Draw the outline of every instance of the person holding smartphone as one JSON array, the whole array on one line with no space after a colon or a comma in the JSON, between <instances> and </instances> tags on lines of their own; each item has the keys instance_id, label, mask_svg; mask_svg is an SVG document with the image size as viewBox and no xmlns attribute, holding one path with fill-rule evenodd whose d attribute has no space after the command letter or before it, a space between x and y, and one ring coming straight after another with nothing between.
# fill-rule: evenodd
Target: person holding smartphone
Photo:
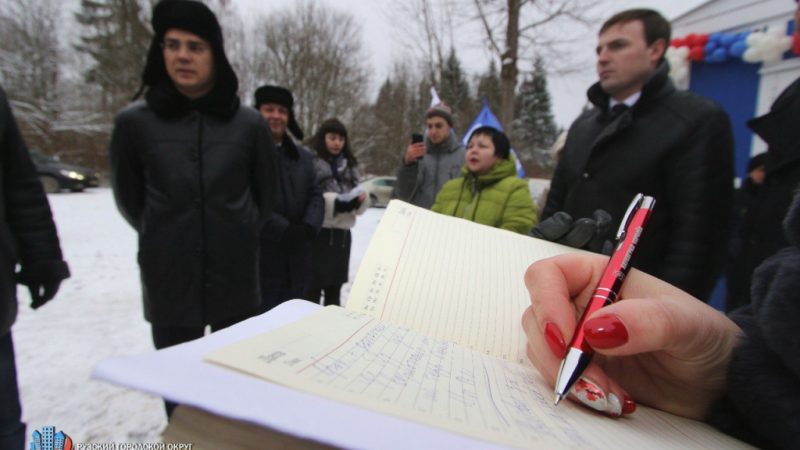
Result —
<instances>
[{"instance_id":1,"label":"person holding smartphone","mask_svg":"<svg viewBox=\"0 0 800 450\"><path fill-rule=\"evenodd\" d=\"M412 135L412 139L404 152L402 164L397 172L397 181L393 197L427 209L432 206L437 194L446 182L461 175L461 167L464 163L465 149L454 133L452 113L451 109L444 103L440 103L427 110L425 115L426 133L424 137L420 135Z\"/></svg>"}]
</instances>

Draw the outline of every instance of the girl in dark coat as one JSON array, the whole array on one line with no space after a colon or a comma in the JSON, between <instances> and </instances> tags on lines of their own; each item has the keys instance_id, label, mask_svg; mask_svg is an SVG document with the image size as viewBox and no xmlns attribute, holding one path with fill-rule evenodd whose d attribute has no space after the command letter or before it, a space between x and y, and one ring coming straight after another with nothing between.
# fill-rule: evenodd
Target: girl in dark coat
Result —
<instances>
[{"instance_id":1,"label":"girl in dark coat","mask_svg":"<svg viewBox=\"0 0 800 450\"><path fill-rule=\"evenodd\" d=\"M360 175L357 166L357 162L350 148L347 130L339 120L334 118L324 121L310 143L316 153L313 160L318 185L322 188L325 205L324 219L321 232L313 242L313 272L311 286L307 295L307 299L318 302L322 294L326 305L340 305L340 288L348 279L351 239L350 229L355 225L356 217L364 212L368 206L365 192L357 187Z\"/></svg>"}]
</instances>

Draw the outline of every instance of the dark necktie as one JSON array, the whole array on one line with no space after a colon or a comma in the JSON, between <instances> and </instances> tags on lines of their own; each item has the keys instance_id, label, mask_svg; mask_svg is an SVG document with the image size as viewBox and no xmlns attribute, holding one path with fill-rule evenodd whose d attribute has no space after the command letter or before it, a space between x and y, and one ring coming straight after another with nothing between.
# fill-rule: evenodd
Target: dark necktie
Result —
<instances>
[{"instance_id":1,"label":"dark necktie","mask_svg":"<svg viewBox=\"0 0 800 450\"><path fill-rule=\"evenodd\" d=\"M618 103L611 108L610 113L610 121L614 120L621 115L630 108L629 107L629 106L623 103Z\"/></svg>"},{"instance_id":2,"label":"dark necktie","mask_svg":"<svg viewBox=\"0 0 800 450\"><path fill-rule=\"evenodd\" d=\"M613 122L618 117L625 113L630 107L624 103L617 103L616 105L612 106L610 111L608 113L608 121Z\"/></svg>"}]
</instances>

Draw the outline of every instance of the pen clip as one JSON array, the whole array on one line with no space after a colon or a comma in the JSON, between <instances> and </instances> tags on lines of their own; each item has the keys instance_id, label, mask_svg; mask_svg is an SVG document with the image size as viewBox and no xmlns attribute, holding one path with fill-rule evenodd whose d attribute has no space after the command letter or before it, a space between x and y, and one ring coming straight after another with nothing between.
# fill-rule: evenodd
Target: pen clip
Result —
<instances>
[{"instance_id":1,"label":"pen clip","mask_svg":"<svg viewBox=\"0 0 800 450\"><path fill-rule=\"evenodd\" d=\"M625 236L628 227L633 217L636 212L640 207L644 197L642 193L638 193L634 198L629 205L627 210L620 224L620 226L617 232L616 237L617 242L620 242Z\"/></svg>"}]
</instances>

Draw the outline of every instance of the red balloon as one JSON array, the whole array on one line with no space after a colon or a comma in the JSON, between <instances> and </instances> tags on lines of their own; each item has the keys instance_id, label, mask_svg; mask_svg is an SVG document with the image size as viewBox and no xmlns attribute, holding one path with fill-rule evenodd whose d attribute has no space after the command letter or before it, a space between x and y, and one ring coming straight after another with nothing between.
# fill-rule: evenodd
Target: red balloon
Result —
<instances>
[{"instance_id":1,"label":"red balloon","mask_svg":"<svg viewBox=\"0 0 800 450\"><path fill-rule=\"evenodd\" d=\"M800 36L796 33L794 34L793 35L793 47L792 49L794 54L799 55L800 55Z\"/></svg>"},{"instance_id":2,"label":"red balloon","mask_svg":"<svg viewBox=\"0 0 800 450\"><path fill-rule=\"evenodd\" d=\"M705 33L707 34L702 34L696 35L696 45L703 46L704 46L708 43L709 39L709 34Z\"/></svg>"},{"instance_id":3,"label":"red balloon","mask_svg":"<svg viewBox=\"0 0 800 450\"><path fill-rule=\"evenodd\" d=\"M672 38L671 45L673 47L679 47L686 46L685 40L681 38L674 38L673 40Z\"/></svg>"},{"instance_id":4,"label":"red balloon","mask_svg":"<svg viewBox=\"0 0 800 450\"><path fill-rule=\"evenodd\" d=\"M688 46L690 47L694 47L698 45L699 45L697 41L697 35L694 33L690 33L685 37L685 41Z\"/></svg>"},{"instance_id":5,"label":"red balloon","mask_svg":"<svg viewBox=\"0 0 800 450\"><path fill-rule=\"evenodd\" d=\"M702 61L704 58L704 48L701 46L694 46L690 48L690 50L688 58L690 61Z\"/></svg>"}]
</instances>

